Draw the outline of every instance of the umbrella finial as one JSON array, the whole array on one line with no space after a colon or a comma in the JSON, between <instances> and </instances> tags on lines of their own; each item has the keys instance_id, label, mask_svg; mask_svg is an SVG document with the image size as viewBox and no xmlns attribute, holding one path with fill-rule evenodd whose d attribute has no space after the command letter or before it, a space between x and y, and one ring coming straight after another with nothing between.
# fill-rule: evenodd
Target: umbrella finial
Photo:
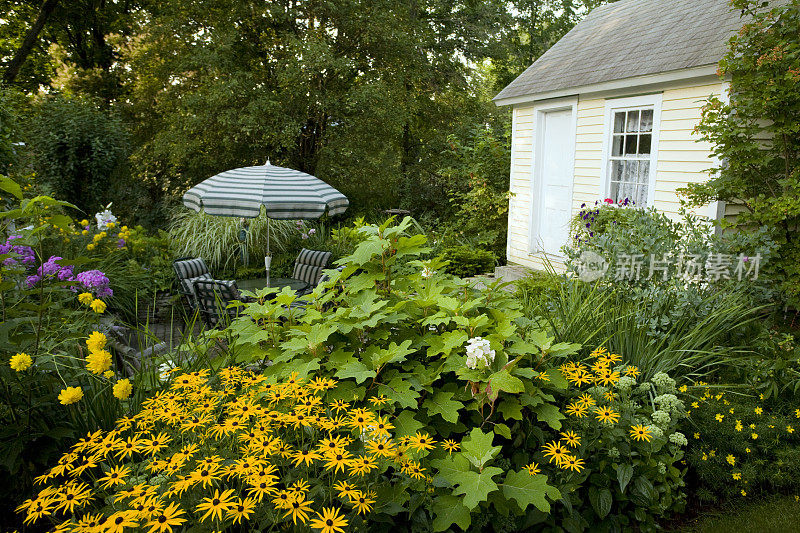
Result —
<instances>
[{"instance_id":1,"label":"umbrella finial","mask_svg":"<svg viewBox=\"0 0 800 533\"><path fill-rule=\"evenodd\" d=\"M269 158L268 158L265 164L265 166L270 166L271 163L270 162Z\"/></svg>"}]
</instances>

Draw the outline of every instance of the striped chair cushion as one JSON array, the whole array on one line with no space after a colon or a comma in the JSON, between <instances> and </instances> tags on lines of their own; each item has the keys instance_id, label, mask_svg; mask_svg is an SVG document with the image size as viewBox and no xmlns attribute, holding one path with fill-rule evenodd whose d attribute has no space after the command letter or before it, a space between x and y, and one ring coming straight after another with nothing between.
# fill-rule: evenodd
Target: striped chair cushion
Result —
<instances>
[{"instance_id":1,"label":"striped chair cushion","mask_svg":"<svg viewBox=\"0 0 800 533\"><path fill-rule=\"evenodd\" d=\"M195 277L180 280L183 291L187 296L189 298L193 308L198 308L199 306L197 299L195 282L199 280L212 280L212 277L208 272Z\"/></svg>"},{"instance_id":2,"label":"striped chair cushion","mask_svg":"<svg viewBox=\"0 0 800 533\"><path fill-rule=\"evenodd\" d=\"M308 250L303 247L295 262L292 278L302 280L313 286L317 284L331 256L330 252Z\"/></svg>"},{"instance_id":3,"label":"striped chair cushion","mask_svg":"<svg viewBox=\"0 0 800 533\"><path fill-rule=\"evenodd\" d=\"M197 279L194 283L194 291L196 295L200 310L209 326L214 326L221 322L225 324L238 315L238 308L227 308L228 304L237 300L241 300L240 294L235 282L231 280Z\"/></svg>"},{"instance_id":4,"label":"striped chair cushion","mask_svg":"<svg viewBox=\"0 0 800 533\"><path fill-rule=\"evenodd\" d=\"M173 267L177 277L181 281L182 289L189 293L191 292L191 287L184 284L184 280L198 277L205 274L210 278L210 272L206 264L202 258L178 260L173 262Z\"/></svg>"}]
</instances>

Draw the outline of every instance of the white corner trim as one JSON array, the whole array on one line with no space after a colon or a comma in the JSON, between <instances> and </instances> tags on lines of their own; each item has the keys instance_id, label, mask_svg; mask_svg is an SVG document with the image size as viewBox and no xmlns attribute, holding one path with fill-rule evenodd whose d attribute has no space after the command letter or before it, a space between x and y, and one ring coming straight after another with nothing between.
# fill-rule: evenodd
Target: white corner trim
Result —
<instances>
[{"instance_id":1,"label":"white corner trim","mask_svg":"<svg viewBox=\"0 0 800 533\"><path fill-rule=\"evenodd\" d=\"M654 205L657 176L657 169L659 157L659 143L661 120L662 94L658 93L649 95L624 98L607 99L605 103L603 126L603 138L601 166L601 175L599 197L601 199L608 197L610 192L609 162L612 118L613 113L617 110L647 106L653 106L653 122L651 142L651 157L647 204L648 207Z\"/></svg>"},{"instance_id":2,"label":"white corner trim","mask_svg":"<svg viewBox=\"0 0 800 533\"><path fill-rule=\"evenodd\" d=\"M626 78L556 90L493 100L497 106L515 105L567 96L584 95L613 91L626 90L630 93L633 88L645 89L649 86L656 86L662 84L679 82L699 78L717 76L717 64L708 65Z\"/></svg>"}]
</instances>

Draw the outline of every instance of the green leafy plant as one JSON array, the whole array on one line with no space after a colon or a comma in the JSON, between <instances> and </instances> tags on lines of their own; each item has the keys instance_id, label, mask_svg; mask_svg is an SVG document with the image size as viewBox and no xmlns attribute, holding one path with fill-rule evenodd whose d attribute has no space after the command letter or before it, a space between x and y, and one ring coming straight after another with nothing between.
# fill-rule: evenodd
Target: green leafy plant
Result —
<instances>
[{"instance_id":1,"label":"green leafy plant","mask_svg":"<svg viewBox=\"0 0 800 533\"><path fill-rule=\"evenodd\" d=\"M691 389L691 415L684 426L690 441L686 459L691 472L689 481L700 498L705 502L714 503L723 498L749 498L760 494L795 493L800 485L800 452L798 430L800 426L800 411L793 405L774 401L770 404L748 390L737 387L704 385Z\"/></svg>"},{"instance_id":2,"label":"green leafy plant","mask_svg":"<svg viewBox=\"0 0 800 533\"><path fill-rule=\"evenodd\" d=\"M780 247L770 279L778 288L781 300L796 307L800 301L798 225L800 210L796 201L800 187L798 172L798 155L800 151L800 97L795 89L800 77L800 57L796 36L800 28L800 4L795 0L775 5L752 0L737 0L732 4L750 18L731 40L728 52L720 63L719 75L731 80L727 101L712 96L706 103L697 131L704 140L711 143L713 156L726 163L713 169L713 177L706 183L688 185L685 190L690 201L698 206L718 200L731 204L738 212L731 221L736 231L761 228Z\"/></svg>"},{"instance_id":3,"label":"green leafy plant","mask_svg":"<svg viewBox=\"0 0 800 533\"><path fill-rule=\"evenodd\" d=\"M342 399L379 397L396 435L426 448L435 442L446 445L429 453L432 490L393 500L393 522L442 531L454 526L490 527L498 531L521 529L543 522L553 525L567 516L582 525L595 511L561 502L565 494L586 489L588 498L598 500L598 519L613 524L626 523L634 512L638 520L652 522L656 516L681 505L679 474L672 468L681 455L656 439L650 454L631 466L636 472L636 496L614 494L612 511L606 493L597 493L614 461L599 460L608 440L629 442L629 426L652 415L653 402L636 406L604 395L607 390L579 391L583 378L572 388L568 383L577 371L574 363L558 368L576 354L580 345L557 341L524 317L514 296L497 283L480 290L441 272L442 264L438 259L423 261L416 258L429 252L424 235L410 233L411 220L362 227L365 237L350 256L341 259L342 271L329 271L330 280L318 286L301 307L291 305L297 298L293 291L257 290L229 328L231 357L245 364L260 364L269 379L303 378L310 375L329 376L338 380L337 390ZM564 411L580 393L597 394L606 407L625 411L625 420L609 434L593 409L591 419L568 424L591 435L573 459L581 459L571 471L568 462L548 463L546 475L529 462L543 452L546 443L567 429ZM611 385L621 381L617 357L595 366L591 379Z\"/></svg>"},{"instance_id":4,"label":"green leafy plant","mask_svg":"<svg viewBox=\"0 0 800 533\"><path fill-rule=\"evenodd\" d=\"M497 260L494 254L488 251L467 246L458 246L454 247L446 248L442 251L442 259L449 262L445 268L447 272L459 277L468 277L492 272Z\"/></svg>"},{"instance_id":5,"label":"green leafy plant","mask_svg":"<svg viewBox=\"0 0 800 533\"><path fill-rule=\"evenodd\" d=\"M130 389L131 384L106 348L107 339L99 331L107 331L108 323L103 320L108 292L103 274L94 272L94 282L75 270L91 263L88 257L80 256L64 259L56 256L44 261L44 241L72 233L72 219L58 211L71 205L45 196L25 198L18 184L0 175L0 188L14 197L18 205L2 212L2 234L8 234L13 224L17 228L0 257L0 320L0 419L3 428L0 437L2 488L10 493L24 494L30 490L33 476L78 434L112 426L116 418L136 401Z\"/></svg>"},{"instance_id":6,"label":"green leafy plant","mask_svg":"<svg viewBox=\"0 0 800 533\"><path fill-rule=\"evenodd\" d=\"M53 96L45 99L38 105L27 129L34 165L39 180L47 185L55 196L71 203L84 212L92 212L107 202L105 195L119 177L118 168L126 156L128 139L127 130L119 115L101 107L100 103L89 98L58 96Z\"/></svg>"}]
</instances>

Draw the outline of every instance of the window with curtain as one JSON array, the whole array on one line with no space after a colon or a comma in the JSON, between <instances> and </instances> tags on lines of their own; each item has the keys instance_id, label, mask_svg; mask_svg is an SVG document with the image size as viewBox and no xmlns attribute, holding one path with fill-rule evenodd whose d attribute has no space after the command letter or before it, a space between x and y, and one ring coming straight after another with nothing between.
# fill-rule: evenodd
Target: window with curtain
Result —
<instances>
[{"instance_id":1,"label":"window with curtain","mask_svg":"<svg viewBox=\"0 0 800 533\"><path fill-rule=\"evenodd\" d=\"M612 111L611 122L612 129L608 165L610 191L608 196L617 202L623 202L626 198L641 207L646 206L651 182L650 177L652 160L651 155L654 121L654 110L653 106Z\"/></svg>"}]
</instances>

